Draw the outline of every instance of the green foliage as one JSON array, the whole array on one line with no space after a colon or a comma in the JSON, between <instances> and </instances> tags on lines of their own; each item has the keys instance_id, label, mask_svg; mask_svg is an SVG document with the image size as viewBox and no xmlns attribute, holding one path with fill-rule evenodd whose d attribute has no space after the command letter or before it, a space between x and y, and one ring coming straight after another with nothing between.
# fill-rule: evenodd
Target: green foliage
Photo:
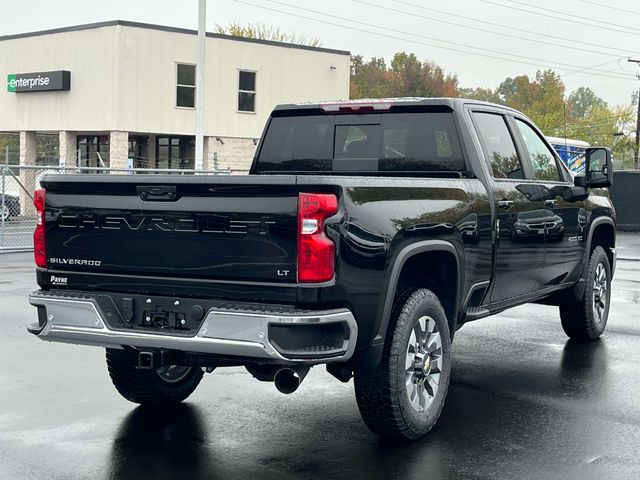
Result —
<instances>
[{"instance_id":1,"label":"green foliage","mask_svg":"<svg viewBox=\"0 0 640 480\"><path fill-rule=\"evenodd\" d=\"M57 135L49 134L36 134L36 165L57 165L59 157L59 141ZM8 147L10 165L18 165L20 162L20 138L18 133L0 133L0 165L5 164L6 160L6 148Z\"/></svg>"},{"instance_id":2,"label":"green foliage","mask_svg":"<svg viewBox=\"0 0 640 480\"><path fill-rule=\"evenodd\" d=\"M497 88L459 88L456 74L446 74L442 68L433 62L419 60L413 53L397 52L388 67L384 58L373 58L367 62L360 55L352 56L351 75L351 98L373 98L403 96L418 96L431 97L440 96L469 98L506 105L523 112L547 135L587 141L592 145L609 146L614 150L614 158L620 160L623 168L630 168L633 155L634 108L630 105L611 107L588 87L580 87L568 94L560 76L552 70L542 70L537 72L534 79L524 75L506 78Z\"/></svg>"},{"instance_id":3,"label":"green foliage","mask_svg":"<svg viewBox=\"0 0 640 480\"><path fill-rule=\"evenodd\" d=\"M373 58L366 62L361 55L352 56L350 93L352 98L409 97L415 96L428 97L445 97L458 96L458 80L456 75L447 74L442 68L433 62L427 61L422 62L412 53L399 52L394 55L388 67L383 58Z\"/></svg>"},{"instance_id":4,"label":"green foliage","mask_svg":"<svg viewBox=\"0 0 640 480\"><path fill-rule=\"evenodd\" d=\"M215 24L214 29L215 33L240 37L267 40L304 45L316 47L321 46L320 38L311 38L293 33L284 32L278 27L269 26L262 24L256 24L250 23L243 25L237 22L226 25Z\"/></svg>"},{"instance_id":5,"label":"green foliage","mask_svg":"<svg viewBox=\"0 0 640 480\"><path fill-rule=\"evenodd\" d=\"M583 118L593 111L594 109L607 108L607 103L596 95L589 87L579 87L568 96L567 101L567 107L574 118Z\"/></svg>"},{"instance_id":6,"label":"green foliage","mask_svg":"<svg viewBox=\"0 0 640 480\"><path fill-rule=\"evenodd\" d=\"M0 133L0 164L5 164L6 160L6 147L9 147L9 164L15 164L19 163L19 135L12 133Z\"/></svg>"},{"instance_id":7,"label":"green foliage","mask_svg":"<svg viewBox=\"0 0 640 480\"><path fill-rule=\"evenodd\" d=\"M391 95L389 73L383 58L373 58L368 62L365 63L362 56L357 55L351 57L351 73L350 90L351 98L376 98L387 97Z\"/></svg>"}]
</instances>

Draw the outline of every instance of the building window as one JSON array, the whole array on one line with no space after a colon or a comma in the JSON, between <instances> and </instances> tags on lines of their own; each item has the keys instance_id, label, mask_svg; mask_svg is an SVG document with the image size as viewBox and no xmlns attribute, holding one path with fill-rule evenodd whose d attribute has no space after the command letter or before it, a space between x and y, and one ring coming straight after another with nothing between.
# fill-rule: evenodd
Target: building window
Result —
<instances>
[{"instance_id":1,"label":"building window","mask_svg":"<svg viewBox=\"0 0 640 480\"><path fill-rule=\"evenodd\" d=\"M86 136L82 135L77 136L78 161L78 167L99 167L104 168L109 167L109 135L90 135Z\"/></svg>"},{"instance_id":2,"label":"building window","mask_svg":"<svg viewBox=\"0 0 640 480\"><path fill-rule=\"evenodd\" d=\"M156 162L155 167L159 169L194 169L195 151L195 137L191 136L186 137L166 136L160 136L156 138Z\"/></svg>"},{"instance_id":3,"label":"building window","mask_svg":"<svg viewBox=\"0 0 640 480\"><path fill-rule=\"evenodd\" d=\"M132 165L133 168L149 168L153 166L149 164L149 137L145 136L129 135L129 156L128 158L133 160Z\"/></svg>"},{"instance_id":4,"label":"building window","mask_svg":"<svg viewBox=\"0 0 640 480\"><path fill-rule=\"evenodd\" d=\"M256 72L246 71L239 71L239 82L238 105L238 111L245 112L255 112L256 80Z\"/></svg>"},{"instance_id":5,"label":"building window","mask_svg":"<svg viewBox=\"0 0 640 480\"><path fill-rule=\"evenodd\" d=\"M177 79L176 102L176 107L191 108L195 108L195 102L196 66L188 64L177 64Z\"/></svg>"}]
</instances>

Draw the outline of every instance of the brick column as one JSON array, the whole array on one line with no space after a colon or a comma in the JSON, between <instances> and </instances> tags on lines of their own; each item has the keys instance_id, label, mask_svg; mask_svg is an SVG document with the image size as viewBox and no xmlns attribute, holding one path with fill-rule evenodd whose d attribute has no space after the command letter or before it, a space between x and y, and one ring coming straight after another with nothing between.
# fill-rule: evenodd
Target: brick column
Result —
<instances>
[{"instance_id":1,"label":"brick column","mask_svg":"<svg viewBox=\"0 0 640 480\"><path fill-rule=\"evenodd\" d=\"M205 136L204 139L203 164L203 169L206 171L215 170L215 165L214 156L216 153L216 142L215 137Z\"/></svg>"},{"instance_id":2,"label":"brick column","mask_svg":"<svg viewBox=\"0 0 640 480\"><path fill-rule=\"evenodd\" d=\"M21 185L19 193L19 199L22 215L30 215L35 214L32 199L29 195L36 189L36 185L35 181L37 174L36 169L20 169L19 178ZM20 131L20 166L34 166L36 163L36 133L29 131Z\"/></svg>"},{"instance_id":3,"label":"brick column","mask_svg":"<svg viewBox=\"0 0 640 480\"><path fill-rule=\"evenodd\" d=\"M252 138L234 138L224 137L224 146L219 145L215 148L218 152L218 167L221 169L230 168L235 174L246 173L249 169L257 147Z\"/></svg>"},{"instance_id":4,"label":"brick column","mask_svg":"<svg viewBox=\"0 0 640 480\"><path fill-rule=\"evenodd\" d=\"M74 168L77 163L77 135L75 132L65 131L59 131L59 165L62 167Z\"/></svg>"},{"instance_id":5,"label":"brick column","mask_svg":"<svg viewBox=\"0 0 640 480\"><path fill-rule=\"evenodd\" d=\"M116 131L112 131L110 134L110 139L109 143L110 151L109 158L110 162L109 164L110 168L126 169L129 153L128 136L128 132Z\"/></svg>"}]
</instances>

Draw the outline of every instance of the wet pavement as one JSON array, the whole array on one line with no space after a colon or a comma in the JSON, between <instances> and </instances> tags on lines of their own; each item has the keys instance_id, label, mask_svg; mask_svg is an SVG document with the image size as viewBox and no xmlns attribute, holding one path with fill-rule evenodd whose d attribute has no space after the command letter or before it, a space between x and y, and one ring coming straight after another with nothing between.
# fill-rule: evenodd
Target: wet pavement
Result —
<instances>
[{"instance_id":1,"label":"wet pavement","mask_svg":"<svg viewBox=\"0 0 640 480\"><path fill-rule=\"evenodd\" d=\"M140 409L118 396L107 375L103 349L41 342L25 332L24 325L36 316L25 297L35 287L31 254L0 254L0 479L233 479L344 478L497 479L640 478L640 235L619 235L619 256L608 328L600 342L579 345L568 341L560 326L557 307L528 305L462 327L453 344L453 374L447 402L439 422L426 439L414 443L381 439L369 432L360 419L351 384L341 384L319 367L313 369L297 393L284 397L271 385L255 381L242 368L220 369L208 376L186 403L167 412Z\"/></svg>"}]
</instances>

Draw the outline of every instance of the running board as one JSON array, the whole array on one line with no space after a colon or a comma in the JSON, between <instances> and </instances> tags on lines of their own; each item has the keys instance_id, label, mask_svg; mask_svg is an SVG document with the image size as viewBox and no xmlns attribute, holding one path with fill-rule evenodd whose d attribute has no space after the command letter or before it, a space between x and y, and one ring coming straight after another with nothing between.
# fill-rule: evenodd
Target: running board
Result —
<instances>
[{"instance_id":1,"label":"running board","mask_svg":"<svg viewBox=\"0 0 640 480\"><path fill-rule=\"evenodd\" d=\"M466 322L476 320L490 315L490 310L486 308L480 307L471 307L465 312L465 316L464 321Z\"/></svg>"}]
</instances>

